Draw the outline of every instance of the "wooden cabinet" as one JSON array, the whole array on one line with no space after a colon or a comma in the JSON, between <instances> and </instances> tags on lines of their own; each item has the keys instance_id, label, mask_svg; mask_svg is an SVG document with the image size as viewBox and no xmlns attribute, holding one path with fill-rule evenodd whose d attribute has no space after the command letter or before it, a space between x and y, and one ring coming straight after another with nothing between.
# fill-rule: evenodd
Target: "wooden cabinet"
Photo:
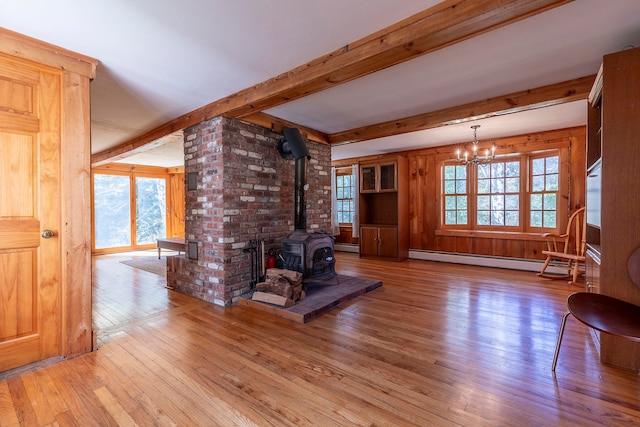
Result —
<instances>
[{"instance_id":1,"label":"wooden cabinet","mask_svg":"<svg viewBox=\"0 0 640 427\"><path fill-rule=\"evenodd\" d=\"M398 258L398 231L397 227L362 226L361 229L361 256L366 257Z\"/></svg>"},{"instance_id":2,"label":"wooden cabinet","mask_svg":"<svg viewBox=\"0 0 640 427\"><path fill-rule=\"evenodd\" d=\"M407 159L402 156L395 156L382 158L374 162L364 162L360 164L360 186L359 203L360 233L360 256L381 258L398 261L408 259L409 232L408 227L408 192Z\"/></svg>"},{"instance_id":3,"label":"wooden cabinet","mask_svg":"<svg viewBox=\"0 0 640 427\"><path fill-rule=\"evenodd\" d=\"M587 208L587 220L586 241L589 252L586 281L592 285L590 289L640 306L640 289L633 285L627 270L627 261L634 250L640 246L640 222L637 217L640 210L640 178L638 166L640 162L640 144L637 139L640 132L640 47L604 56L602 65L589 97L588 121L586 202ZM606 334L600 334L601 362L633 370L640 370L640 344Z\"/></svg>"},{"instance_id":4,"label":"wooden cabinet","mask_svg":"<svg viewBox=\"0 0 640 427\"><path fill-rule=\"evenodd\" d=\"M397 183L398 178L397 171L397 161L392 162L368 165L361 166L361 171L360 175L361 179L360 186L360 191L363 193L390 192L397 191L398 188Z\"/></svg>"}]
</instances>

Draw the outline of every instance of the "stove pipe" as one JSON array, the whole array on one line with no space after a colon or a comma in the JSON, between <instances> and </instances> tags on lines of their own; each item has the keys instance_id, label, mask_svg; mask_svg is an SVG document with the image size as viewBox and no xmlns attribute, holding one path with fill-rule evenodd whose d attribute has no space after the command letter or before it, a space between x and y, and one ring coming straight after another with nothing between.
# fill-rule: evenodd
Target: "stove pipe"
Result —
<instances>
[{"instance_id":1,"label":"stove pipe","mask_svg":"<svg viewBox=\"0 0 640 427\"><path fill-rule=\"evenodd\" d=\"M305 142L297 128L288 128L283 130L284 138L280 141L278 149L283 158L295 158L294 196L294 222L295 230L301 230L306 231L306 210L305 193L308 187L306 183L307 160L311 158L305 143Z\"/></svg>"},{"instance_id":2,"label":"stove pipe","mask_svg":"<svg viewBox=\"0 0 640 427\"><path fill-rule=\"evenodd\" d=\"M306 231L306 204L305 195L307 187L306 180L307 156L299 157L295 162L295 174L294 183L295 187L294 192L294 220L295 230L301 230Z\"/></svg>"}]
</instances>

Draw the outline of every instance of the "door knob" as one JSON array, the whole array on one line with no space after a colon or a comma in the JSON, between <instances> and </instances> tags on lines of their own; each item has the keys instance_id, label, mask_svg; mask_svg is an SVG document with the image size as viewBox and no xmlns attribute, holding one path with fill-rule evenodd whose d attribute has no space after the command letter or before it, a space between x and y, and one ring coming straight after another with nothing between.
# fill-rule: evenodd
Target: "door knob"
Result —
<instances>
[{"instance_id":1,"label":"door knob","mask_svg":"<svg viewBox=\"0 0 640 427\"><path fill-rule=\"evenodd\" d=\"M42 237L46 239L50 238L54 236L54 232L50 230L44 230L42 233Z\"/></svg>"}]
</instances>

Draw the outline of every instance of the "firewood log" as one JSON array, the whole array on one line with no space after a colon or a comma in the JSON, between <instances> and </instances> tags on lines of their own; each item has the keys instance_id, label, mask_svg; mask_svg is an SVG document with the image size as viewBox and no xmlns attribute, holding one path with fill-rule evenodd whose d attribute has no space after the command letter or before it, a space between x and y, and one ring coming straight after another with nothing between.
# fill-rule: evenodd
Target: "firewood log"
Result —
<instances>
[{"instance_id":1,"label":"firewood log","mask_svg":"<svg viewBox=\"0 0 640 427\"><path fill-rule=\"evenodd\" d=\"M297 301L300 299L302 291L302 286L303 285L299 284L292 287L292 295L291 299L295 301Z\"/></svg>"},{"instance_id":2,"label":"firewood log","mask_svg":"<svg viewBox=\"0 0 640 427\"><path fill-rule=\"evenodd\" d=\"M302 280L302 274L299 272L290 270L282 269L278 269L272 268L274 269L267 269L267 278L276 278L282 275L288 278L292 284L296 284Z\"/></svg>"},{"instance_id":3,"label":"firewood log","mask_svg":"<svg viewBox=\"0 0 640 427\"><path fill-rule=\"evenodd\" d=\"M269 292L289 298L293 297L292 296L292 286L285 276L280 276L275 279L269 277L266 282L260 283L256 285L256 289L260 291Z\"/></svg>"}]
</instances>

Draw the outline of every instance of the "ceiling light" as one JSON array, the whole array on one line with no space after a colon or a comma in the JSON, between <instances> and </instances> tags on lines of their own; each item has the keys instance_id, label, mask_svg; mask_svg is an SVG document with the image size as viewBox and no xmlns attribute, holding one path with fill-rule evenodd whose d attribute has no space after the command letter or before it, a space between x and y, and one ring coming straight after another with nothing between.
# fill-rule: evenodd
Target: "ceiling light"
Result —
<instances>
[{"instance_id":1,"label":"ceiling light","mask_svg":"<svg viewBox=\"0 0 640 427\"><path fill-rule=\"evenodd\" d=\"M481 125L474 125L470 127L474 130L474 138L472 147L472 151L470 154L466 149L461 156L461 150L459 149L456 150L456 157L458 162L465 165L474 165L491 162L495 157L495 146L493 143L490 149L489 148L485 149L483 155L479 154L479 150L477 136L477 130Z\"/></svg>"}]
</instances>

